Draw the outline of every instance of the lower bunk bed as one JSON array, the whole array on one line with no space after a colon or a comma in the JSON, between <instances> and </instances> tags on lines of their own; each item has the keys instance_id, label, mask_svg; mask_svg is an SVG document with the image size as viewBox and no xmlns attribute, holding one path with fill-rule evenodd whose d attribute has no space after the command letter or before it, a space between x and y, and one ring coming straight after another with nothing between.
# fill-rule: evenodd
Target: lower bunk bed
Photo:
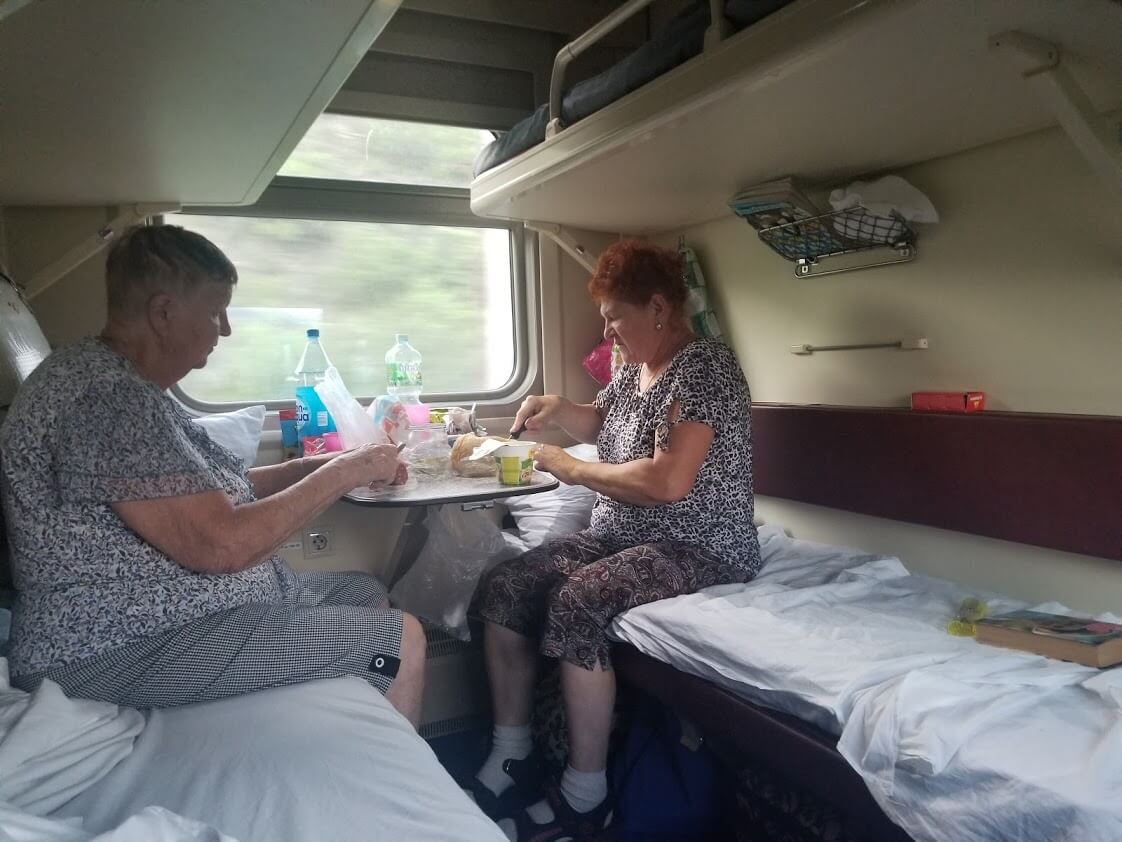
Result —
<instances>
[{"instance_id":1,"label":"lower bunk bed","mask_svg":"<svg viewBox=\"0 0 1122 842\"><path fill-rule=\"evenodd\" d=\"M27 842L350 842L354 840L425 840L429 842L504 842L506 838L447 774L427 744L373 686L355 677L318 680L174 708L145 711L66 697L49 681L29 695L7 685L7 663L0 657L0 839Z\"/></svg>"},{"instance_id":2,"label":"lower bunk bed","mask_svg":"<svg viewBox=\"0 0 1122 842\"><path fill-rule=\"evenodd\" d=\"M613 650L613 662L622 685L649 696L701 729L706 746L734 776L732 784L737 804L733 822L738 841L780 839L791 842L818 840L825 842L906 842L911 838L882 812L860 777L836 749L836 737L796 717L755 704L712 683L680 671L624 643Z\"/></svg>"},{"instance_id":3,"label":"lower bunk bed","mask_svg":"<svg viewBox=\"0 0 1122 842\"><path fill-rule=\"evenodd\" d=\"M945 633L944 625L965 595L983 596L994 612L1024 607L1022 603L907 572L898 559L792 539L776 526L761 527L762 572L752 583L717 587L629 610L615 620L612 634L621 642L615 660L622 683L652 695L697 727L714 753L740 771L740 787L790 788L787 805L806 797L812 812L835 814L829 835L780 836L776 838L953 842L1038 839L1101 842L1122 839L1122 804L1115 798L1122 781L1122 670L1101 671L1011 650L997 649ZM749 810L742 839L753 839L753 813ZM759 800L759 791L741 793L746 801ZM1064 607L1051 603L1042 609L1062 613Z\"/></svg>"}]
</instances>

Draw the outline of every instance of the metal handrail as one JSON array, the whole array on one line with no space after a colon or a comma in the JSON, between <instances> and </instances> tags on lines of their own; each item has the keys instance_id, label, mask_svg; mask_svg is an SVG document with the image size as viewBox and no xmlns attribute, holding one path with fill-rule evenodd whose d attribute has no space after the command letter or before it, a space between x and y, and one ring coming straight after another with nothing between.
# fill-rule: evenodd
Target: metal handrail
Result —
<instances>
[{"instance_id":1,"label":"metal handrail","mask_svg":"<svg viewBox=\"0 0 1122 842\"><path fill-rule=\"evenodd\" d=\"M546 138L552 137L562 129L561 113L564 79L568 65L586 50L635 14L651 5L655 0L630 0L573 40L561 47L555 58L550 82L549 117L545 134ZM728 35L728 25L723 16L723 0L710 0L710 26L705 35L705 50L710 49Z\"/></svg>"}]
</instances>

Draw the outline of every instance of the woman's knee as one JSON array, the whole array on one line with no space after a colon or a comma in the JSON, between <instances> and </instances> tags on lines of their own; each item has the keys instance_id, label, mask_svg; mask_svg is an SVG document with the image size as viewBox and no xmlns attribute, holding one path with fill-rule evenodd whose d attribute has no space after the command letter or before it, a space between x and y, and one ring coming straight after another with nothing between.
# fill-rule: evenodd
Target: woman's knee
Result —
<instances>
[{"instance_id":1,"label":"woman's knee","mask_svg":"<svg viewBox=\"0 0 1122 842\"><path fill-rule=\"evenodd\" d=\"M611 601L610 594L611 585L593 577L576 575L571 576L551 591L547 600L547 610L550 615L561 613L575 613L601 615L607 608Z\"/></svg>"},{"instance_id":2,"label":"woman's knee","mask_svg":"<svg viewBox=\"0 0 1122 842\"><path fill-rule=\"evenodd\" d=\"M563 648L567 649L576 642L587 643L598 642L604 635L616 611L609 594L604 591L605 584L580 577L571 577L550 593L546 609L545 639L546 647L551 649L565 641Z\"/></svg>"},{"instance_id":3,"label":"woman's knee","mask_svg":"<svg viewBox=\"0 0 1122 842\"><path fill-rule=\"evenodd\" d=\"M518 558L506 560L500 563L483 575L478 587L481 596L494 592L501 592L517 582L519 575L524 575L524 571L519 569L519 562L523 559Z\"/></svg>"}]
</instances>

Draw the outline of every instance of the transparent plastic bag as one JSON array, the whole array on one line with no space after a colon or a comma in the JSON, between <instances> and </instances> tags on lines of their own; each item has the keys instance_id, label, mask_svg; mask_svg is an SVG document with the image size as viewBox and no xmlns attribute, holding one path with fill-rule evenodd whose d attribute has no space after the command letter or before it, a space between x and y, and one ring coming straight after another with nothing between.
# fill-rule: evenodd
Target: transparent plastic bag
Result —
<instances>
[{"instance_id":1,"label":"transparent plastic bag","mask_svg":"<svg viewBox=\"0 0 1122 842\"><path fill-rule=\"evenodd\" d=\"M429 536L418 558L391 591L391 601L394 606L439 627L458 640L471 640L466 618L468 608L481 576L500 562L518 555L519 551L508 544L498 526L486 510L463 511L460 506L445 505L433 508L426 522Z\"/></svg>"},{"instance_id":2,"label":"transparent plastic bag","mask_svg":"<svg viewBox=\"0 0 1122 842\"><path fill-rule=\"evenodd\" d=\"M421 426L415 426L410 429L402 455L403 460L413 469L413 474L419 481L444 479L451 475L451 448L448 442L448 437L442 424L432 424Z\"/></svg>"},{"instance_id":3,"label":"transparent plastic bag","mask_svg":"<svg viewBox=\"0 0 1122 842\"><path fill-rule=\"evenodd\" d=\"M349 450L365 444L377 444L388 443L388 439L373 423L359 402L350 394L335 367L331 365L326 371L324 381L315 386L315 392L320 397L335 423L343 448Z\"/></svg>"},{"instance_id":4,"label":"transparent plastic bag","mask_svg":"<svg viewBox=\"0 0 1122 842\"><path fill-rule=\"evenodd\" d=\"M382 395L375 398L366 410L367 415L371 418L375 426L391 441L397 445L406 442L411 428L411 424L404 406L397 398L389 395Z\"/></svg>"}]
</instances>

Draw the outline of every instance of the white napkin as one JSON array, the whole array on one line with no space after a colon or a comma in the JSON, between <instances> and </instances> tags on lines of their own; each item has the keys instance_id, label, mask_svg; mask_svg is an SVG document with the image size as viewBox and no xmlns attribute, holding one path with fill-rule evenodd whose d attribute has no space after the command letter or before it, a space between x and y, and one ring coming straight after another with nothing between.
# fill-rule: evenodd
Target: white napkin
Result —
<instances>
[{"instance_id":1,"label":"white napkin","mask_svg":"<svg viewBox=\"0 0 1122 842\"><path fill-rule=\"evenodd\" d=\"M499 449L505 446L508 442L492 439L487 439L480 445L473 449L472 454L468 457L468 461L472 461L480 459L493 454Z\"/></svg>"},{"instance_id":2,"label":"white napkin","mask_svg":"<svg viewBox=\"0 0 1122 842\"><path fill-rule=\"evenodd\" d=\"M938 213L927 196L901 177L894 175L889 175L870 182L856 181L844 188L832 191L829 197L830 205L837 211L860 205L876 216L891 217L894 213L910 222L935 223L939 221Z\"/></svg>"}]
</instances>

